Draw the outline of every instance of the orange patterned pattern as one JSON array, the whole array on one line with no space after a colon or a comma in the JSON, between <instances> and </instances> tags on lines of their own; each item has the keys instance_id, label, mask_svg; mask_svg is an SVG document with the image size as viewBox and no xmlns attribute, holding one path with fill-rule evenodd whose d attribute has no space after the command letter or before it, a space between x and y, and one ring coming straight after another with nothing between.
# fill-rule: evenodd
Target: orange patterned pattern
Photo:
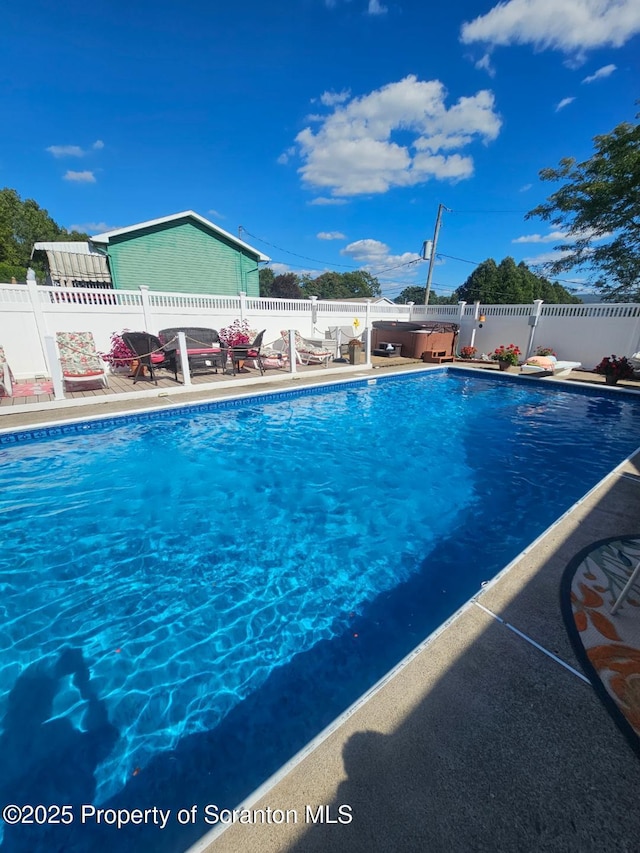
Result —
<instances>
[{"instance_id":1,"label":"orange patterned pattern","mask_svg":"<svg viewBox=\"0 0 640 853\"><path fill-rule=\"evenodd\" d=\"M585 652L606 691L638 736L640 736L640 580L632 588L625 602L614 616L610 611L640 558L640 539L628 538L609 541L596 547L585 557L576 570L572 580L570 597L574 621Z\"/></svg>"}]
</instances>

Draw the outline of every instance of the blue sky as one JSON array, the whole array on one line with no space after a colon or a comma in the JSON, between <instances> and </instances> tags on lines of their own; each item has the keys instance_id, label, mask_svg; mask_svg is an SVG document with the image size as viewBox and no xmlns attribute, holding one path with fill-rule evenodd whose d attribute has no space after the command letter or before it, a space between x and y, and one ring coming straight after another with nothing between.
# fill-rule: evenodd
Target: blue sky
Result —
<instances>
[{"instance_id":1,"label":"blue sky","mask_svg":"<svg viewBox=\"0 0 640 853\"><path fill-rule=\"evenodd\" d=\"M475 0L438 4L408 0L275 0L226 4L198 0L114 1L97 4L26 0L5 4L0 14L2 132L0 136L0 184L36 200L59 224L94 234L191 209L250 243L273 259L273 270L306 273L363 268L379 276L385 294L394 298L407 284L425 284L428 264L418 259L423 241L432 238L438 204L445 205L432 286L437 293L448 294L467 278L475 262L510 255L533 264L551 253L557 240L546 223L523 216L555 188L539 181L538 172L567 156L590 157L593 137L634 118L639 108L640 4L637 0L509 0L500 4Z\"/></svg>"}]
</instances>

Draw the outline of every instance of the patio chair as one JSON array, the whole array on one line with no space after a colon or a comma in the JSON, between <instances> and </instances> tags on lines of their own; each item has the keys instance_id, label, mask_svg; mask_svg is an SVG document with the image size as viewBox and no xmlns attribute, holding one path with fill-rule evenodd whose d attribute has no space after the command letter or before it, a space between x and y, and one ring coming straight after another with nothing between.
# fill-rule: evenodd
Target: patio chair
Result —
<instances>
[{"instance_id":1,"label":"patio chair","mask_svg":"<svg viewBox=\"0 0 640 853\"><path fill-rule=\"evenodd\" d=\"M327 349L318 346L314 343L303 338L297 330L294 332L295 338L296 361L304 365L316 363L321 363L325 368L333 358L333 352ZM281 335L285 343L287 354L289 346L289 332L286 330L282 330Z\"/></svg>"},{"instance_id":2,"label":"patio chair","mask_svg":"<svg viewBox=\"0 0 640 853\"><path fill-rule=\"evenodd\" d=\"M552 375L560 377L565 377L569 375L573 369L577 369L581 367L581 362L565 361L558 361L556 357L550 355L548 356L533 356L527 359L520 369L522 374L527 375L540 375L545 376Z\"/></svg>"},{"instance_id":3,"label":"patio chair","mask_svg":"<svg viewBox=\"0 0 640 853\"><path fill-rule=\"evenodd\" d=\"M157 386L157 380L155 376L155 369L163 367L174 370L175 378L177 382L177 371L175 371L175 360L172 365L159 338L147 332L127 332L122 332L122 338L127 347L136 355L137 363L133 375L133 384L141 380L153 381ZM149 375L145 376L145 369Z\"/></svg>"},{"instance_id":4,"label":"patio chair","mask_svg":"<svg viewBox=\"0 0 640 853\"><path fill-rule=\"evenodd\" d=\"M235 375L240 366L240 362L251 361L259 368L261 375L264 375L264 367L261 352L262 341L266 330L262 330L256 337L252 343L245 345L237 345L230 348L233 375Z\"/></svg>"},{"instance_id":5,"label":"patio chair","mask_svg":"<svg viewBox=\"0 0 640 853\"><path fill-rule=\"evenodd\" d=\"M64 385L87 384L98 384L108 387L108 376L104 362L96 350L93 334L89 332L56 332L56 340L60 365L62 372Z\"/></svg>"},{"instance_id":6,"label":"patio chair","mask_svg":"<svg viewBox=\"0 0 640 853\"><path fill-rule=\"evenodd\" d=\"M0 345L0 396L12 396L12 387L15 381L11 370L6 359L3 347Z\"/></svg>"}]
</instances>

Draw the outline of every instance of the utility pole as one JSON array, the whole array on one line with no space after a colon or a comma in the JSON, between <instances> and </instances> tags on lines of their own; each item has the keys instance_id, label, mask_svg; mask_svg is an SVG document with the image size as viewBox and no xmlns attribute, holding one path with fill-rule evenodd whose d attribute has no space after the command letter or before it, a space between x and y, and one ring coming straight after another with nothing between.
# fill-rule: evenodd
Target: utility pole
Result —
<instances>
[{"instance_id":1,"label":"utility pole","mask_svg":"<svg viewBox=\"0 0 640 853\"><path fill-rule=\"evenodd\" d=\"M432 244L431 253L429 260L428 274L427 276L425 296L425 305L428 305L434 263L436 254L437 244L443 210L450 210L440 202L438 209Z\"/></svg>"}]
</instances>

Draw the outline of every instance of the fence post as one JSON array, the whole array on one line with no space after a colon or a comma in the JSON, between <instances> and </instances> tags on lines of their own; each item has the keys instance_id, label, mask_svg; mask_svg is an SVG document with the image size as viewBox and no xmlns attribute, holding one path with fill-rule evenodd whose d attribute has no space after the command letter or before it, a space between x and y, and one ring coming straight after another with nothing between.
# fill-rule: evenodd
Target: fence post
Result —
<instances>
[{"instance_id":1,"label":"fence post","mask_svg":"<svg viewBox=\"0 0 640 853\"><path fill-rule=\"evenodd\" d=\"M247 308L246 303L246 292L240 290L239 294L240 300L240 320L243 321L245 320Z\"/></svg>"},{"instance_id":2,"label":"fence post","mask_svg":"<svg viewBox=\"0 0 640 853\"><path fill-rule=\"evenodd\" d=\"M371 305L371 301L368 299L365 306L365 327L364 331L365 343L365 366L369 368L372 366L371 359L371 331L370 327Z\"/></svg>"},{"instance_id":3,"label":"fence post","mask_svg":"<svg viewBox=\"0 0 640 853\"><path fill-rule=\"evenodd\" d=\"M183 377L183 384L190 387L192 383L190 375L186 337L184 331L180 331L177 333L178 341L178 345L181 370Z\"/></svg>"},{"instance_id":4,"label":"fence post","mask_svg":"<svg viewBox=\"0 0 640 853\"><path fill-rule=\"evenodd\" d=\"M63 376L54 339L51 335L44 336L44 343L47 357L50 367L50 373L53 383L54 397L55 401L65 399L63 380Z\"/></svg>"},{"instance_id":5,"label":"fence post","mask_svg":"<svg viewBox=\"0 0 640 853\"><path fill-rule=\"evenodd\" d=\"M533 309L531 314L528 319L528 324L530 327L529 339L525 359L529 357L533 349L533 346L536 328L539 320L541 308L543 300L539 299L533 300Z\"/></svg>"},{"instance_id":6,"label":"fence post","mask_svg":"<svg viewBox=\"0 0 640 853\"><path fill-rule=\"evenodd\" d=\"M459 327L457 339L457 353L452 353L455 355L460 352L461 346L462 330L465 310L466 302L465 300L459 300L458 303L458 319ZM475 336L475 323L472 332L472 338ZM470 346L473 346L473 340L472 340Z\"/></svg>"},{"instance_id":7,"label":"fence post","mask_svg":"<svg viewBox=\"0 0 640 853\"><path fill-rule=\"evenodd\" d=\"M149 298L149 287L145 285L139 285L139 289L141 293L141 298L144 322L144 329L148 332L152 332L151 308Z\"/></svg>"},{"instance_id":8,"label":"fence post","mask_svg":"<svg viewBox=\"0 0 640 853\"><path fill-rule=\"evenodd\" d=\"M40 293L34 270L28 267L26 282L38 337L44 362L50 373L53 371L53 365L49 360L49 355L45 338L47 331L46 321L42 309L39 297ZM53 358L57 363L57 353Z\"/></svg>"},{"instance_id":9,"label":"fence post","mask_svg":"<svg viewBox=\"0 0 640 853\"><path fill-rule=\"evenodd\" d=\"M413 307L415 303L412 300L407 303L409 307L409 315L408 320L412 322L412 319Z\"/></svg>"},{"instance_id":10,"label":"fence post","mask_svg":"<svg viewBox=\"0 0 640 853\"><path fill-rule=\"evenodd\" d=\"M472 331L469 345L472 347L475 345L475 337L478 324L479 310L480 302L476 301L474 304L474 310ZM462 303L463 305L466 303Z\"/></svg>"},{"instance_id":11,"label":"fence post","mask_svg":"<svg viewBox=\"0 0 640 853\"><path fill-rule=\"evenodd\" d=\"M317 333L316 328L318 313L318 297L314 295L310 296L311 308L311 332L310 336L313 340Z\"/></svg>"},{"instance_id":12,"label":"fence post","mask_svg":"<svg viewBox=\"0 0 640 853\"><path fill-rule=\"evenodd\" d=\"M290 372L292 374L297 374L297 353L295 345L295 330L289 328L288 333L289 350Z\"/></svg>"}]
</instances>

